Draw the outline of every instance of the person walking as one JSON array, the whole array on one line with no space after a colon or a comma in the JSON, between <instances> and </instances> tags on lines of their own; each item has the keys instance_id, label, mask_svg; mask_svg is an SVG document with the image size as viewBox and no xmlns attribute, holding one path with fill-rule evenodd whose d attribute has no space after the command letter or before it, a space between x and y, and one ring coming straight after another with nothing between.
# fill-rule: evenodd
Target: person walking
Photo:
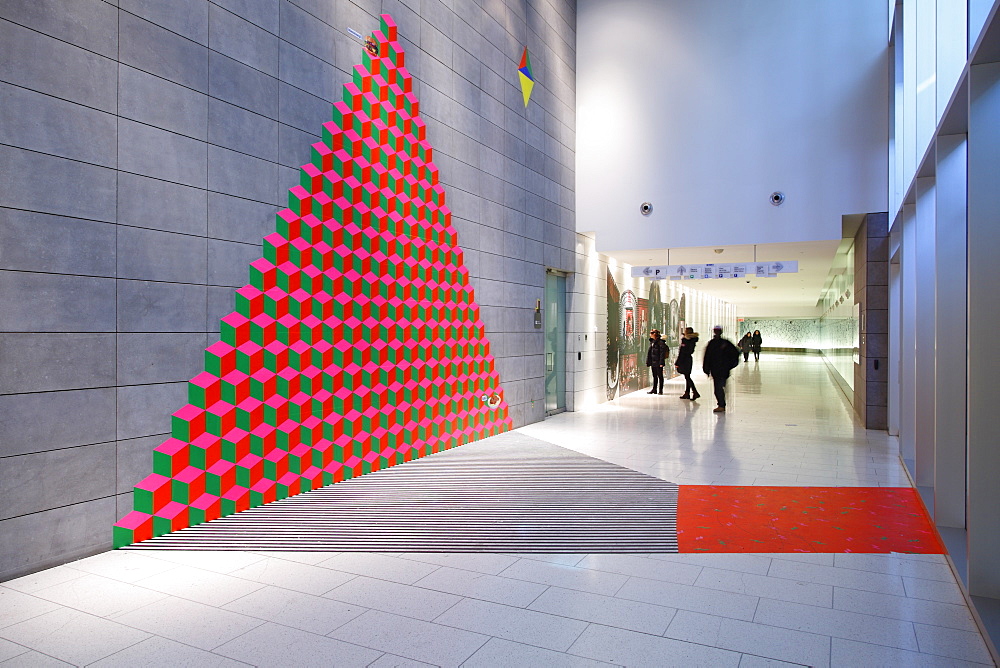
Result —
<instances>
[{"instance_id":1,"label":"person walking","mask_svg":"<svg viewBox=\"0 0 1000 668\"><path fill-rule=\"evenodd\" d=\"M703 362L703 369L706 374L712 376L715 395L718 405L713 412L726 412L726 404L725 386L732 369L739 364L739 349L730 341L722 336L723 328L717 324L713 329L713 337L706 347Z\"/></svg>"},{"instance_id":2,"label":"person walking","mask_svg":"<svg viewBox=\"0 0 1000 668\"><path fill-rule=\"evenodd\" d=\"M664 340L662 340L659 330L653 329L650 334L650 346L647 353L646 364L652 370L653 382L652 388L647 394L662 394L664 381L663 368L669 356L669 348Z\"/></svg>"},{"instance_id":3,"label":"person walking","mask_svg":"<svg viewBox=\"0 0 1000 668\"><path fill-rule=\"evenodd\" d=\"M737 345L742 352L744 363L748 362L748 358L751 351L751 346L752 336L750 332L747 332L739 341Z\"/></svg>"},{"instance_id":4,"label":"person walking","mask_svg":"<svg viewBox=\"0 0 1000 668\"><path fill-rule=\"evenodd\" d=\"M759 359L762 343L762 338L760 330L755 330L752 336L751 343L751 347L755 358L755 362L760 360Z\"/></svg>"},{"instance_id":5,"label":"person walking","mask_svg":"<svg viewBox=\"0 0 1000 668\"><path fill-rule=\"evenodd\" d=\"M686 327L681 339L678 356L675 362L675 367L680 374L684 376L685 380L685 393L679 397L683 399L697 400L700 396L691 378L691 374L693 369L693 354L700 336L690 327Z\"/></svg>"}]
</instances>

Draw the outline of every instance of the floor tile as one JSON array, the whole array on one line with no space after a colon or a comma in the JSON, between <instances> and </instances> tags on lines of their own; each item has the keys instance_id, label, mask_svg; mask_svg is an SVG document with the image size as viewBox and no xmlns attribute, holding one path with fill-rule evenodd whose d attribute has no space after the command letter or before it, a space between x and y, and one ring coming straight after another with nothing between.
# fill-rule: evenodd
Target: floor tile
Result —
<instances>
[{"instance_id":1,"label":"floor tile","mask_svg":"<svg viewBox=\"0 0 1000 668\"><path fill-rule=\"evenodd\" d=\"M381 652L332 638L271 623L267 623L215 649L216 653L260 667L309 666L326 667L334 664L340 666L366 666L380 657Z\"/></svg>"},{"instance_id":2,"label":"floor tile","mask_svg":"<svg viewBox=\"0 0 1000 668\"><path fill-rule=\"evenodd\" d=\"M24 593L31 593L40 589L81 577L83 573L66 565L45 570L3 582L0 586L6 588Z\"/></svg>"},{"instance_id":3,"label":"floor tile","mask_svg":"<svg viewBox=\"0 0 1000 668\"><path fill-rule=\"evenodd\" d=\"M583 554L561 554L525 553L523 554L513 554L507 555L514 557L527 560L544 562L568 566L574 566L589 555Z\"/></svg>"},{"instance_id":4,"label":"floor tile","mask_svg":"<svg viewBox=\"0 0 1000 668\"><path fill-rule=\"evenodd\" d=\"M837 609L868 614L968 631L975 631L977 627L967 606L935 602L905 597L899 597L850 589L835 588L833 607Z\"/></svg>"},{"instance_id":5,"label":"floor tile","mask_svg":"<svg viewBox=\"0 0 1000 668\"><path fill-rule=\"evenodd\" d=\"M992 665L992 662L985 664L944 658L939 656L838 638L832 638L831 662L832 666L876 666L916 668L938 668L945 666L952 668Z\"/></svg>"},{"instance_id":6,"label":"floor tile","mask_svg":"<svg viewBox=\"0 0 1000 668\"><path fill-rule=\"evenodd\" d=\"M912 623L870 615L772 600L762 598L752 621L762 624L899 648L913 650L918 649Z\"/></svg>"},{"instance_id":7,"label":"floor tile","mask_svg":"<svg viewBox=\"0 0 1000 668\"><path fill-rule=\"evenodd\" d=\"M664 665L665 657L669 657L669 663L678 666L701 666L720 668L739 665L741 654L726 650L604 626L591 624L570 649L569 653L623 666L655 666Z\"/></svg>"},{"instance_id":8,"label":"floor tile","mask_svg":"<svg viewBox=\"0 0 1000 668\"><path fill-rule=\"evenodd\" d=\"M149 634L122 624L74 610L62 608L1 629L1 637L49 656L76 665L85 665L91 663L148 638Z\"/></svg>"},{"instance_id":9,"label":"floor tile","mask_svg":"<svg viewBox=\"0 0 1000 668\"><path fill-rule=\"evenodd\" d=\"M346 603L427 621L431 621L459 602L462 597L412 585L406 585L357 575L354 579L326 593L325 597Z\"/></svg>"},{"instance_id":10,"label":"floor tile","mask_svg":"<svg viewBox=\"0 0 1000 668\"><path fill-rule=\"evenodd\" d=\"M901 577L897 575L870 572L778 559L774 559L768 573L770 577L837 586L900 596L905 594Z\"/></svg>"},{"instance_id":11,"label":"floor tile","mask_svg":"<svg viewBox=\"0 0 1000 668\"><path fill-rule=\"evenodd\" d=\"M954 575L943 556L936 562L918 561L902 558L896 555L876 554L835 554L834 559L834 565L839 568L843 568L896 575L907 577L947 582L954 582Z\"/></svg>"},{"instance_id":12,"label":"floor tile","mask_svg":"<svg viewBox=\"0 0 1000 668\"><path fill-rule=\"evenodd\" d=\"M976 631L967 631L922 624L914 624L919 648L921 652L946 657L975 662L988 663L991 659L989 652L980 634Z\"/></svg>"},{"instance_id":13,"label":"floor tile","mask_svg":"<svg viewBox=\"0 0 1000 668\"><path fill-rule=\"evenodd\" d=\"M816 606L831 607L833 598L833 586L792 580L711 568L704 568L694 584L700 587L806 604Z\"/></svg>"},{"instance_id":14,"label":"floor tile","mask_svg":"<svg viewBox=\"0 0 1000 668\"><path fill-rule=\"evenodd\" d=\"M473 598L518 607L526 607L547 589L546 585L445 567L441 567L418 581L416 586L457 595L463 597Z\"/></svg>"},{"instance_id":15,"label":"floor tile","mask_svg":"<svg viewBox=\"0 0 1000 668\"><path fill-rule=\"evenodd\" d=\"M355 576L315 565L305 564L282 559L267 558L231 572L229 576L259 583L319 596L353 579Z\"/></svg>"},{"instance_id":16,"label":"floor tile","mask_svg":"<svg viewBox=\"0 0 1000 668\"><path fill-rule=\"evenodd\" d=\"M607 595L613 595L627 580L627 576L579 568L572 566L526 559L522 559L503 571L500 576L514 579Z\"/></svg>"},{"instance_id":17,"label":"floor tile","mask_svg":"<svg viewBox=\"0 0 1000 668\"><path fill-rule=\"evenodd\" d=\"M223 609L262 620L270 621L313 633L324 635L367 611L367 608L277 587L267 586L223 606Z\"/></svg>"},{"instance_id":18,"label":"floor tile","mask_svg":"<svg viewBox=\"0 0 1000 668\"><path fill-rule=\"evenodd\" d=\"M58 668L74 665L35 651L31 650L26 652L6 661L0 663L5 668Z\"/></svg>"},{"instance_id":19,"label":"floor tile","mask_svg":"<svg viewBox=\"0 0 1000 668\"><path fill-rule=\"evenodd\" d=\"M586 658L492 637L485 645L463 664L463 668L522 668L528 666L536 666L548 668L586 668L613 665Z\"/></svg>"},{"instance_id":20,"label":"floor tile","mask_svg":"<svg viewBox=\"0 0 1000 668\"><path fill-rule=\"evenodd\" d=\"M572 590L550 587L530 605L529 609L570 618L657 635L662 635L677 611L673 608Z\"/></svg>"},{"instance_id":21,"label":"floor tile","mask_svg":"<svg viewBox=\"0 0 1000 668\"><path fill-rule=\"evenodd\" d=\"M751 621L759 599L754 596L686 585L654 581L637 578L631 578L618 592L615 597L629 600L640 601L674 608Z\"/></svg>"},{"instance_id":22,"label":"floor tile","mask_svg":"<svg viewBox=\"0 0 1000 668\"><path fill-rule=\"evenodd\" d=\"M429 664L411 659L390 654L383 654L380 658L368 665L368 668L433 668L432 664Z\"/></svg>"},{"instance_id":23,"label":"floor tile","mask_svg":"<svg viewBox=\"0 0 1000 668\"><path fill-rule=\"evenodd\" d=\"M776 627L685 611L679 611L664 635L669 638L756 655L760 657L813 666L829 666L831 638L826 635L800 632Z\"/></svg>"},{"instance_id":24,"label":"floor tile","mask_svg":"<svg viewBox=\"0 0 1000 668\"><path fill-rule=\"evenodd\" d=\"M127 583L134 583L138 581L173 569L177 567L177 563L152 557L142 552L136 551L114 550L68 564L67 567L76 571L80 571Z\"/></svg>"},{"instance_id":25,"label":"floor tile","mask_svg":"<svg viewBox=\"0 0 1000 668\"><path fill-rule=\"evenodd\" d=\"M242 568L265 558L264 556L248 551L209 551L201 550L195 551L173 550L142 550L143 555L180 565L188 566L223 574Z\"/></svg>"},{"instance_id":26,"label":"floor tile","mask_svg":"<svg viewBox=\"0 0 1000 668\"><path fill-rule=\"evenodd\" d=\"M902 577L905 595L912 598L961 605L966 605L965 599L956 582L944 582Z\"/></svg>"},{"instance_id":27,"label":"floor tile","mask_svg":"<svg viewBox=\"0 0 1000 668\"><path fill-rule=\"evenodd\" d=\"M263 584L223 574L185 566L178 566L177 568L140 580L135 584L149 589L213 606L222 606L264 586Z\"/></svg>"},{"instance_id":28,"label":"floor tile","mask_svg":"<svg viewBox=\"0 0 1000 668\"><path fill-rule=\"evenodd\" d=\"M60 606L49 601L27 594L0 586L0 629L7 627L58 609Z\"/></svg>"},{"instance_id":29,"label":"floor tile","mask_svg":"<svg viewBox=\"0 0 1000 668\"><path fill-rule=\"evenodd\" d=\"M113 580L98 575L84 574L82 577L36 591L34 595L57 604L101 617L111 616L139 608L166 597L166 594L142 587Z\"/></svg>"},{"instance_id":30,"label":"floor tile","mask_svg":"<svg viewBox=\"0 0 1000 668\"><path fill-rule=\"evenodd\" d=\"M328 552L306 552L284 551L255 551L255 554L270 558L286 560L304 564L315 565L332 557L340 553Z\"/></svg>"},{"instance_id":31,"label":"floor tile","mask_svg":"<svg viewBox=\"0 0 1000 668\"><path fill-rule=\"evenodd\" d=\"M8 640L0 638L0 663L3 662L30 651L29 649Z\"/></svg>"},{"instance_id":32,"label":"floor tile","mask_svg":"<svg viewBox=\"0 0 1000 668\"><path fill-rule=\"evenodd\" d=\"M464 599L437 618L435 623L558 651L565 651L577 638L587 626L586 622L524 609L471 599Z\"/></svg>"},{"instance_id":33,"label":"floor tile","mask_svg":"<svg viewBox=\"0 0 1000 668\"><path fill-rule=\"evenodd\" d=\"M171 597L116 617L115 621L167 638L202 649L211 650L263 624L261 620L188 600Z\"/></svg>"},{"instance_id":34,"label":"floor tile","mask_svg":"<svg viewBox=\"0 0 1000 668\"><path fill-rule=\"evenodd\" d=\"M334 638L439 666L458 666L487 642L489 636L378 611L370 611L340 627L329 635Z\"/></svg>"},{"instance_id":35,"label":"floor tile","mask_svg":"<svg viewBox=\"0 0 1000 668\"><path fill-rule=\"evenodd\" d=\"M397 555L400 559L419 561L424 563L431 564L492 575L497 575L516 561L517 557L502 554L446 553L405 553Z\"/></svg>"},{"instance_id":36,"label":"floor tile","mask_svg":"<svg viewBox=\"0 0 1000 668\"><path fill-rule=\"evenodd\" d=\"M724 553L716 554L693 553L689 554L651 554L647 556L651 559L676 562L711 568L761 575L766 575L769 569L771 561L770 557L766 555L750 554L728 554Z\"/></svg>"},{"instance_id":37,"label":"floor tile","mask_svg":"<svg viewBox=\"0 0 1000 668\"><path fill-rule=\"evenodd\" d=\"M683 584L693 584L701 572L702 567L676 561L653 560L644 556L627 554L598 554L588 556L577 564L577 567L582 568L650 579Z\"/></svg>"},{"instance_id":38,"label":"floor tile","mask_svg":"<svg viewBox=\"0 0 1000 668\"><path fill-rule=\"evenodd\" d=\"M803 665L801 664L780 661L775 659L771 659L750 654L743 654L740 659L739 668L795 668Z\"/></svg>"},{"instance_id":39,"label":"floor tile","mask_svg":"<svg viewBox=\"0 0 1000 668\"><path fill-rule=\"evenodd\" d=\"M379 554L367 553L341 553L321 562L320 566L338 571L406 584L412 584L437 569L439 566Z\"/></svg>"},{"instance_id":40,"label":"floor tile","mask_svg":"<svg viewBox=\"0 0 1000 668\"><path fill-rule=\"evenodd\" d=\"M139 666L143 668L239 668L248 666L249 664L241 662L168 639L154 636L92 664L87 668L133 668Z\"/></svg>"}]
</instances>

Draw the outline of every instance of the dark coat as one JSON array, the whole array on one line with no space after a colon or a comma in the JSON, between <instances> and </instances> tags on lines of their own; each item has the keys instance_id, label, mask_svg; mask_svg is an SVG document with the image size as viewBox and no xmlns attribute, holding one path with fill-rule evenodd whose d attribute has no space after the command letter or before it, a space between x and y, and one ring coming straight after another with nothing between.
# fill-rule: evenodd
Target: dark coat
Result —
<instances>
[{"instance_id":1,"label":"dark coat","mask_svg":"<svg viewBox=\"0 0 1000 668\"><path fill-rule=\"evenodd\" d=\"M692 372L693 364L693 354L697 343L699 339L696 335L690 338L682 337L678 352L678 356L675 362L675 366L680 374L688 375Z\"/></svg>"},{"instance_id":2,"label":"dark coat","mask_svg":"<svg viewBox=\"0 0 1000 668\"><path fill-rule=\"evenodd\" d=\"M759 353L761 349L762 341L762 337L759 333L752 335L751 341L751 348L754 353Z\"/></svg>"},{"instance_id":3,"label":"dark coat","mask_svg":"<svg viewBox=\"0 0 1000 668\"><path fill-rule=\"evenodd\" d=\"M751 345L752 337L750 333L748 333L740 339L737 345L742 351L749 352L751 349Z\"/></svg>"},{"instance_id":4,"label":"dark coat","mask_svg":"<svg viewBox=\"0 0 1000 668\"><path fill-rule=\"evenodd\" d=\"M646 366L664 366L669 356L669 348L663 339L652 339L647 353L646 362Z\"/></svg>"},{"instance_id":5,"label":"dark coat","mask_svg":"<svg viewBox=\"0 0 1000 668\"><path fill-rule=\"evenodd\" d=\"M734 344L730 341L721 336L716 336L706 345L703 363L703 369L705 373L720 379L728 378L731 370L739 361L739 354Z\"/></svg>"}]
</instances>

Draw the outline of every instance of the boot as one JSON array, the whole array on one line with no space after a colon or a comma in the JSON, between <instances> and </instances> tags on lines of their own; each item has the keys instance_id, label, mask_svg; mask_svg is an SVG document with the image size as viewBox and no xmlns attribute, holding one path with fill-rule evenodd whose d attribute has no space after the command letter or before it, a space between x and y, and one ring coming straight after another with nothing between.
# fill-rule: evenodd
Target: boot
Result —
<instances>
[{"instance_id":1,"label":"boot","mask_svg":"<svg viewBox=\"0 0 1000 668\"><path fill-rule=\"evenodd\" d=\"M685 394L681 395L680 396L681 399L691 399L691 396L686 392Z\"/></svg>"},{"instance_id":2,"label":"boot","mask_svg":"<svg viewBox=\"0 0 1000 668\"><path fill-rule=\"evenodd\" d=\"M690 397L691 400L696 400L701 396L696 390L693 395L693 396Z\"/></svg>"}]
</instances>

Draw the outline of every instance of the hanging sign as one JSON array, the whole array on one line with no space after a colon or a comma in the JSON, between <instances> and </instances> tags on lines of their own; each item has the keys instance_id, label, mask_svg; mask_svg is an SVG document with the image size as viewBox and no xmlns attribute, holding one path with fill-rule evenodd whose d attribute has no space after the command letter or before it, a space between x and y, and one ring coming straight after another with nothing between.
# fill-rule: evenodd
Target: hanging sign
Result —
<instances>
[{"instance_id":1,"label":"hanging sign","mask_svg":"<svg viewBox=\"0 0 1000 668\"><path fill-rule=\"evenodd\" d=\"M749 274L754 274L759 277L772 277L780 273L798 273L798 261L779 261L777 262L760 262L748 264L721 264L671 265L632 267L631 276L648 278L654 280L668 278L675 280L690 279L725 278L741 278Z\"/></svg>"}]
</instances>

